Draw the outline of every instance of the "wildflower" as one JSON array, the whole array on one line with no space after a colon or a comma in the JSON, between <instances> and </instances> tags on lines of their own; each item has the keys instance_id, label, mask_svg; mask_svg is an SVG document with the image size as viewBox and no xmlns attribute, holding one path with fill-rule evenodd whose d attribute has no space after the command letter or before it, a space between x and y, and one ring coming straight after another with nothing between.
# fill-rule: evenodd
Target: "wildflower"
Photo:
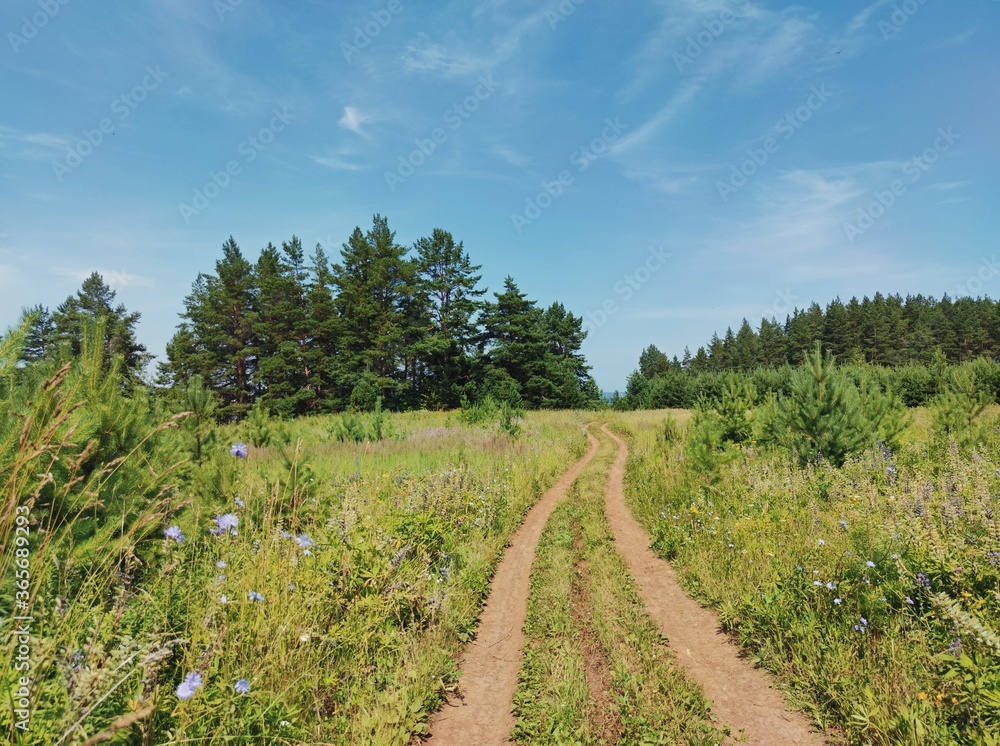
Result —
<instances>
[{"instance_id":1,"label":"wildflower","mask_svg":"<svg viewBox=\"0 0 1000 746\"><path fill-rule=\"evenodd\" d=\"M231 446L230 454L241 459L246 459L248 455L248 450L246 444L239 442Z\"/></svg>"},{"instance_id":2,"label":"wildflower","mask_svg":"<svg viewBox=\"0 0 1000 746\"><path fill-rule=\"evenodd\" d=\"M240 678L234 685L234 689L237 694L244 695L248 693L250 689L250 683L244 678Z\"/></svg>"},{"instance_id":3,"label":"wildflower","mask_svg":"<svg viewBox=\"0 0 1000 746\"><path fill-rule=\"evenodd\" d=\"M229 598L226 594L222 594L220 601L223 604L228 604L230 599Z\"/></svg>"},{"instance_id":4,"label":"wildflower","mask_svg":"<svg viewBox=\"0 0 1000 746\"><path fill-rule=\"evenodd\" d=\"M219 569L223 569L227 567L227 563L223 560L218 560L216 563L216 567Z\"/></svg>"},{"instance_id":5,"label":"wildflower","mask_svg":"<svg viewBox=\"0 0 1000 746\"><path fill-rule=\"evenodd\" d=\"M302 534L294 538L299 545L302 549L307 549L315 543L312 539L305 534Z\"/></svg>"},{"instance_id":6,"label":"wildflower","mask_svg":"<svg viewBox=\"0 0 1000 746\"><path fill-rule=\"evenodd\" d=\"M1000 552L992 551L987 554L987 558L991 566L995 567L1000 566Z\"/></svg>"},{"instance_id":7,"label":"wildflower","mask_svg":"<svg viewBox=\"0 0 1000 746\"><path fill-rule=\"evenodd\" d=\"M919 584L925 588L930 589L930 581L923 572L918 572L916 577Z\"/></svg>"},{"instance_id":8,"label":"wildflower","mask_svg":"<svg viewBox=\"0 0 1000 746\"><path fill-rule=\"evenodd\" d=\"M922 701L927 699L927 693L922 691L917 694L918 699Z\"/></svg>"},{"instance_id":9,"label":"wildflower","mask_svg":"<svg viewBox=\"0 0 1000 746\"><path fill-rule=\"evenodd\" d=\"M251 591L248 593L250 601L261 602L265 601L265 597L257 592L255 591Z\"/></svg>"},{"instance_id":10,"label":"wildflower","mask_svg":"<svg viewBox=\"0 0 1000 746\"><path fill-rule=\"evenodd\" d=\"M245 504L243 500L236 496L235 500L235 504L240 508L244 508Z\"/></svg>"},{"instance_id":11,"label":"wildflower","mask_svg":"<svg viewBox=\"0 0 1000 746\"><path fill-rule=\"evenodd\" d=\"M836 588L836 584L831 581L825 584L825 587L830 590L834 590Z\"/></svg>"},{"instance_id":12,"label":"wildflower","mask_svg":"<svg viewBox=\"0 0 1000 746\"><path fill-rule=\"evenodd\" d=\"M813 582L813 585L817 587L821 587L822 586L822 582L818 580L817 580Z\"/></svg>"},{"instance_id":13,"label":"wildflower","mask_svg":"<svg viewBox=\"0 0 1000 746\"><path fill-rule=\"evenodd\" d=\"M186 700L191 698L202 684L202 678L199 672L193 672L186 675L181 684L179 684L176 690L176 695L179 699Z\"/></svg>"},{"instance_id":14,"label":"wildflower","mask_svg":"<svg viewBox=\"0 0 1000 746\"><path fill-rule=\"evenodd\" d=\"M914 601L908 595L905 599L905 602L910 605L914 605Z\"/></svg>"},{"instance_id":15,"label":"wildflower","mask_svg":"<svg viewBox=\"0 0 1000 746\"><path fill-rule=\"evenodd\" d=\"M845 531L848 530L848 524L845 520L841 520L840 519L839 524Z\"/></svg>"},{"instance_id":16,"label":"wildflower","mask_svg":"<svg viewBox=\"0 0 1000 746\"><path fill-rule=\"evenodd\" d=\"M164 530L165 538L172 539L178 543L183 543L185 539L178 525L173 525Z\"/></svg>"},{"instance_id":17,"label":"wildflower","mask_svg":"<svg viewBox=\"0 0 1000 746\"><path fill-rule=\"evenodd\" d=\"M875 564L873 561L869 560L867 561L866 562L866 566L870 568L875 568Z\"/></svg>"},{"instance_id":18,"label":"wildflower","mask_svg":"<svg viewBox=\"0 0 1000 746\"><path fill-rule=\"evenodd\" d=\"M960 638L957 638L951 642L949 646L949 653L956 657L961 654L962 650L962 642Z\"/></svg>"},{"instance_id":19,"label":"wildflower","mask_svg":"<svg viewBox=\"0 0 1000 746\"><path fill-rule=\"evenodd\" d=\"M826 542L822 539L819 539L818 542L819 546L825 546Z\"/></svg>"},{"instance_id":20,"label":"wildflower","mask_svg":"<svg viewBox=\"0 0 1000 746\"><path fill-rule=\"evenodd\" d=\"M234 536L238 534L237 527L239 523L239 519L235 514L227 513L227 514L216 516L212 521L216 523L216 527L210 530L211 534L222 535L228 532Z\"/></svg>"},{"instance_id":21,"label":"wildflower","mask_svg":"<svg viewBox=\"0 0 1000 746\"><path fill-rule=\"evenodd\" d=\"M833 602L836 605L841 605L842 603L842 599L840 598L835 598Z\"/></svg>"}]
</instances>

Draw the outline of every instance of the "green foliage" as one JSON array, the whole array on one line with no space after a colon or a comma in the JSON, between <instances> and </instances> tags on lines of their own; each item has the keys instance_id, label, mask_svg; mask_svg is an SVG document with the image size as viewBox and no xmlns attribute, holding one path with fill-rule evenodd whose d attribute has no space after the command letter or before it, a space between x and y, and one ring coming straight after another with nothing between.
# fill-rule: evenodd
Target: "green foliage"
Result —
<instances>
[{"instance_id":1,"label":"green foliage","mask_svg":"<svg viewBox=\"0 0 1000 746\"><path fill-rule=\"evenodd\" d=\"M742 443L750 439L753 431L753 409L756 397L756 390L752 383L731 378L724 387L716 409L720 417L722 430L722 441L734 443Z\"/></svg>"},{"instance_id":2,"label":"green foliage","mask_svg":"<svg viewBox=\"0 0 1000 746\"><path fill-rule=\"evenodd\" d=\"M366 418L360 413L354 410L342 414L339 421L335 423L331 431L332 437L339 441L360 442L370 441L377 442L394 436L391 416L383 410L381 397L376 397L373 412Z\"/></svg>"},{"instance_id":3,"label":"green foliage","mask_svg":"<svg viewBox=\"0 0 1000 746\"><path fill-rule=\"evenodd\" d=\"M835 365L832 355L823 356L818 344L813 352L793 375L789 394L766 406L766 415L772 419L763 428L793 453L803 465L821 458L838 467L850 456L861 452L880 441L894 444L905 425L901 412L902 406L897 397L885 394L876 386L866 386L861 391Z\"/></svg>"},{"instance_id":4,"label":"green foliage","mask_svg":"<svg viewBox=\"0 0 1000 746\"><path fill-rule=\"evenodd\" d=\"M499 411L499 420L498 425L501 431L505 433L512 438L517 438L520 434L522 430L520 423L524 416L524 411L518 408L513 407L506 401L501 403Z\"/></svg>"},{"instance_id":5,"label":"green foliage","mask_svg":"<svg viewBox=\"0 0 1000 746\"><path fill-rule=\"evenodd\" d=\"M978 388L975 374L969 370L962 369L953 371L945 383L941 394L934 400L932 409L934 430L939 439L945 442L956 441L963 445L969 445L976 435L973 429L973 424L993 401L993 396L983 392Z\"/></svg>"},{"instance_id":6,"label":"green foliage","mask_svg":"<svg viewBox=\"0 0 1000 746\"><path fill-rule=\"evenodd\" d=\"M711 484L718 480L720 468L737 456L737 452L727 440L728 428L719 413L703 398L692 412L692 418L684 433L684 450L687 466L691 474L700 482L704 480Z\"/></svg>"},{"instance_id":7,"label":"green foliage","mask_svg":"<svg viewBox=\"0 0 1000 746\"><path fill-rule=\"evenodd\" d=\"M204 379L197 375L191 378L185 391L184 405L189 413L181 422L182 431L189 437L191 454L195 463L200 463L203 459L205 450L214 446L216 442L215 418L217 409L217 401L214 395L204 384Z\"/></svg>"}]
</instances>

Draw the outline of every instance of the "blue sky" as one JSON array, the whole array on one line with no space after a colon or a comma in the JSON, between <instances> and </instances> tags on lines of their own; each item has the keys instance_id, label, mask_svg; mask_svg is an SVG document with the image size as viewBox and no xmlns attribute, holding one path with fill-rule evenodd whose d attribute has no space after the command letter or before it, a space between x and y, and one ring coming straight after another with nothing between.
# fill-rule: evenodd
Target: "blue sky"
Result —
<instances>
[{"instance_id":1,"label":"blue sky","mask_svg":"<svg viewBox=\"0 0 1000 746\"><path fill-rule=\"evenodd\" d=\"M542 305L558 299L587 320L586 354L603 389L621 388L648 343L678 355L742 320L784 315L796 305L882 292L1000 296L1000 177L1000 1L775 2L734 0L483 2L184 0L87 3L80 0L8 0L0 12L0 328L13 324L24 305L58 305L92 270L100 271L129 309L142 312L139 339L160 355L198 271L211 271L230 233L252 260L263 246L296 236L335 254L355 226L369 227L372 213L385 214L405 245L441 226L463 241L493 291L508 273Z\"/></svg>"}]
</instances>

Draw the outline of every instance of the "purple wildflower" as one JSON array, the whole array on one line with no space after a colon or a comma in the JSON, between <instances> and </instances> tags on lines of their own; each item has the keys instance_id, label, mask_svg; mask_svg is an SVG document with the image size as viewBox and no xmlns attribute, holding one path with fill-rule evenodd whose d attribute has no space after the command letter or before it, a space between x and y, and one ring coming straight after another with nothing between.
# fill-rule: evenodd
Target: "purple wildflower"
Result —
<instances>
[{"instance_id":1,"label":"purple wildflower","mask_svg":"<svg viewBox=\"0 0 1000 746\"><path fill-rule=\"evenodd\" d=\"M866 562L866 566L870 568L875 568L875 564L873 561L869 560L867 561Z\"/></svg>"},{"instance_id":2,"label":"purple wildflower","mask_svg":"<svg viewBox=\"0 0 1000 746\"><path fill-rule=\"evenodd\" d=\"M265 602L265 597L261 594L255 591L250 591L248 595L251 601L260 602Z\"/></svg>"},{"instance_id":3,"label":"purple wildflower","mask_svg":"<svg viewBox=\"0 0 1000 746\"><path fill-rule=\"evenodd\" d=\"M826 589L833 590L836 588L836 584L831 581L830 581L825 584Z\"/></svg>"},{"instance_id":4,"label":"purple wildflower","mask_svg":"<svg viewBox=\"0 0 1000 746\"><path fill-rule=\"evenodd\" d=\"M825 546L826 542L824 541L826 540L820 539L818 541L819 546Z\"/></svg>"},{"instance_id":5,"label":"purple wildflower","mask_svg":"<svg viewBox=\"0 0 1000 746\"><path fill-rule=\"evenodd\" d=\"M302 534L294 538L295 540L302 549L307 549L316 543L306 534Z\"/></svg>"},{"instance_id":6,"label":"purple wildflower","mask_svg":"<svg viewBox=\"0 0 1000 746\"><path fill-rule=\"evenodd\" d=\"M230 454L241 459L246 459L248 455L248 448L243 442L239 442L231 446Z\"/></svg>"},{"instance_id":7,"label":"purple wildflower","mask_svg":"<svg viewBox=\"0 0 1000 746\"><path fill-rule=\"evenodd\" d=\"M842 599L840 598L835 598L833 602L836 605L841 605L842 603Z\"/></svg>"},{"instance_id":8,"label":"purple wildflower","mask_svg":"<svg viewBox=\"0 0 1000 746\"><path fill-rule=\"evenodd\" d=\"M910 605L914 605L914 601L908 595L905 599L905 602Z\"/></svg>"},{"instance_id":9,"label":"purple wildflower","mask_svg":"<svg viewBox=\"0 0 1000 746\"><path fill-rule=\"evenodd\" d=\"M245 504L243 500L236 496L235 500L235 504L240 508L244 508Z\"/></svg>"},{"instance_id":10,"label":"purple wildflower","mask_svg":"<svg viewBox=\"0 0 1000 746\"><path fill-rule=\"evenodd\" d=\"M244 695L248 693L250 689L250 683L244 678L240 678L234 685L234 689L237 694Z\"/></svg>"},{"instance_id":11,"label":"purple wildflower","mask_svg":"<svg viewBox=\"0 0 1000 746\"><path fill-rule=\"evenodd\" d=\"M227 567L227 563L223 560L218 560L216 563L216 567L220 569L223 569Z\"/></svg>"},{"instance_id":12,"label":"purple wildflower","mask_svg":"<svg viewBox=\"0 0 1000 746\"><path fill-rule=\"evenodd\" d=\"M194 695L196 691L202 684L202 678L199 672L192 672L187 675L182 682L176 689L176 695L179 699L184 700L190 699Z\"/></svg>"},{"instance_id":13,"label":"purple wildflower","mask_svg":"<svg viewBox=\"0 0 1000 746\"><path fill-rule=\"evenodd\" d=\"M963 646L960 638L956 638L951 642L949 646L949 650L950 654L956 657L961 654Z\"/></svg>"},{"instance_id":14,"label":"purple wildflower","mask_svg":"<svg viewBox=\"0 0 1000 746\"><path fill-rule=\"evenodd\" d=\"M216 528L210 529L211 534L222 535L228 532L234 536L238 534L237 528L239 523L239 518L233 513L216 516L213 520L216 524Z\"/></svg>"},{"instance_id":15,"label":"purple wildflower","mask_svg":"<svg viewBox=\"0 0 1000 746\"><path fill-rule=\"evenodd\" d=\"M930 589L930 581L924 573L918 571L916 578L919 584L925 588Z\"/></svg>"},{"instance_id":16,"label":"purple wildflower","mask_svg":"<svg viewBox=\"0 0 1000 746\"><path fill-rule=\"evenodd\" d=\"M178 543L183 543L185 539L178 525L173 525L164 530L165 538L172 539Z\"/></svg>"}]
</instances>

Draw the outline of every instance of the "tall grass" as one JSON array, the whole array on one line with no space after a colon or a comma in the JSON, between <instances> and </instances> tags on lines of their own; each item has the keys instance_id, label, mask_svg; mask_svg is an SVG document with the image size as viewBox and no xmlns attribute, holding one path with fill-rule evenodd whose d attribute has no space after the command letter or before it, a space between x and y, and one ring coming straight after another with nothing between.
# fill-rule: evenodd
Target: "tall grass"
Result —
<instances>
[{"instance_id":1,"label":"tall grass","mask_svg":"<svg viewBox=\"0 0 1000 746\"><path fill-rule=\"evenodd\" d=\"M103 367L96 348L52 368L17 368L18 331L0 343L0 475L5 488L0 539L3 687L11 695L0 709L0 731L14 743L358 743L403 744L424 731L426 718L455 676L454 657L471 635L496 562L514 529L540 494L585 447L582 413L529 415L517 441L490 425L465 427L454 414L383 415L382 441L342 442L333 437L334 417L253 424L261 446L232 447L251 434L239 427L187 426L187 415L160 411L141 391L126 392L116 369ZM10 634L21 599L32 623L29 731L17 729L18 639ZM17 545L13 529L19 515L28 515L30 584L26 599L16 597Z\"/></svg>"},{"instance_id":2,"label":"tall grass","mask_svg":"<svg viewBox=\"0 0 1000 746\"><path fill-rule=\"evenodd\" d=\"M623 425L638 441L628 468L628 487L633 509L653 534L655 548L675 563L688 590L719 610L724 623L754 659L777 674L821 724L841 727L852 744L996 744L1000 727L1000 526L997 515L1000 489L1000 436L995 419L981 422L958 443L929 428L930 414L918 412L897 453L875 447L834 469L827 461L800 467L789 453L733 445L711 481L690 468L687 457L690 436L677 443L665 441L650 414Z\"/></svg>"}]
</instances>

